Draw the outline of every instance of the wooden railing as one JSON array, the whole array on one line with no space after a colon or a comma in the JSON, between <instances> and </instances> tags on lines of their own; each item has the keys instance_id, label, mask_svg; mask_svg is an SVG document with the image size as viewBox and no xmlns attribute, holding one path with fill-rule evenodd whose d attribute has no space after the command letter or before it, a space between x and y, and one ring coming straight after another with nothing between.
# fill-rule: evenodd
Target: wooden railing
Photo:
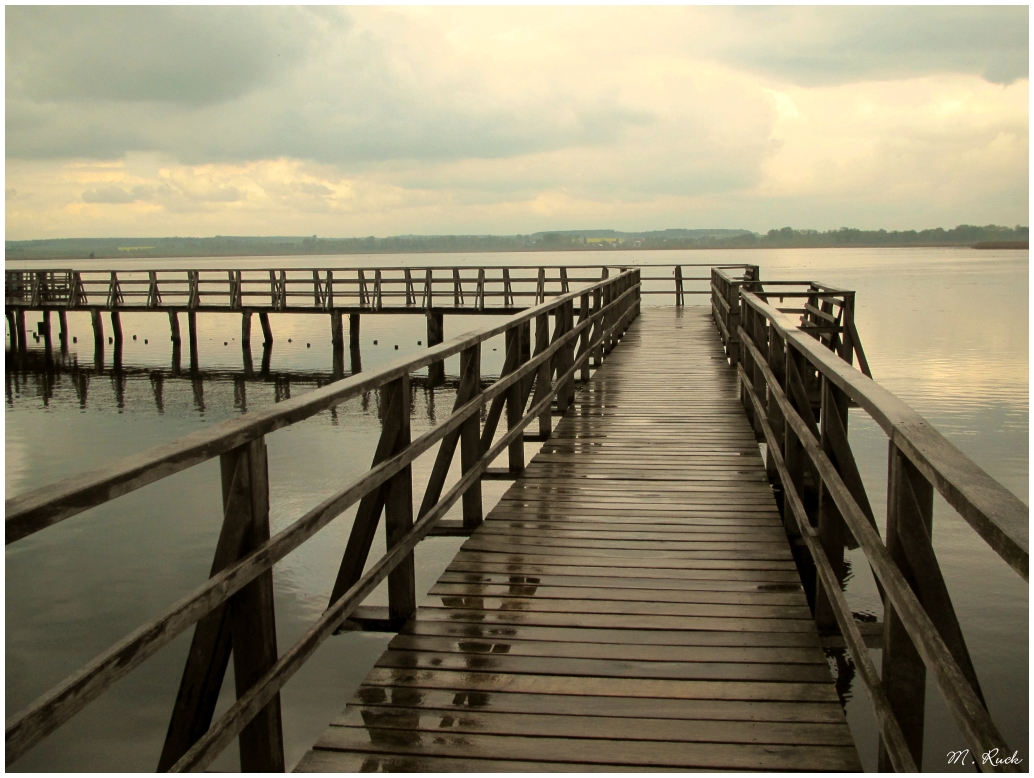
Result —
<instances>
[{"instance_id":1,"label":"wooden railing","mask_svg":"<svg viewBox=\"0 0 1034 778\"><path fill-rule=\"evenodd\" d=\"M450 310L456 312L511 312L544 302L547 298L633 267L622 265L518 267L506 266L442 267L263 269L159 269L144 271L91 270L5 270L5 298L8 309L99 309L216 311L321 312L339 311L352 312ZM643 288L642 295L673 295L677 305L683 305L687 294L707 294L708 264L650 264L635 267L664 268L667 272L642 276L642 282L660 282L664 288Z\"/></svg>"},{"instance_id":2,"label":"wooden railing","mask_svg":"<svg viewBox=\"0 0 1034 778\"><path fill-rule=\"evenodd\" d=\"M105 651L6 722L6 764L11 764L116 682L189 627L197 624L159 765L162 770L202 770L237 736L243 771L284 770L279 691L286 682L384 579L388 580L389 618L406 619L415 613L414 548L433 531L468 533L482 522L481 480L494 460L507 451L509 473L514 477L524 468L524 428L538 419L538 440L550 435L553 402L560 414L571 404L576 380L589 378L590 360L598 366L640 310L640 274L634 269L540 304L491 327L463 335L409 359L351 377L277 405L217 425L102 468L6 501L6 542L10 544L76 514L218 456L222 473L224 518L208 582ZM370 471L320 503L275 536L270 537L267 459L264 437L373 389L381 392L382 430ZM272 566L355 503L359 504L328 609L290 650L278 655L272 597ZM411 441L409 373L458 354L461 362L461 380L452 414L432 430ZM504 334L506 355L500 379L485 389L481 376L481 343ZM434 465L414 523L412 462L439 443ZM212 716L232 648L237 702L213 725ZM381 513L385 515L388 552L363 573ZM460 447L461 478L443 494L456 447ZM441 518L462 499L462 526L447 526ZM535 354L525 353L534 320ZM505 406L507 430L495 440ZM481 410L487 407L486 421L480 425Z\"/></svg>"},{"instance_id":3,"label":"wooden railing","mask_svg":"<svg viewBox=\"0 0 1034 778\"><path fill-rule=\"evenodd\" d=\"M851 365L857 355L861 372L872 377L854 320L855 304L855 293L810 281L760 281L759 266L746 266L743 278L738 278L729 274L725 268L714 267L711 276L711 302L714 317L732 365L736 365L740 357L738 328L740 324L741 310L739 295L741 289L753 292L767 302L778 296L781 305L787 298L800 301L800 305L776 308L779 312L801 314L801 328L816 336L826 347L835 352Z\"/></svg>"},{"instance_id":4,"label":"wooden railing","mask_svg":"<svg viewBox=\"0 0 1034 778\"><path fill-rule=\"evenodd\" d=\"M787 533L808 551L802 563L813 567L815 583L808 592L820 630L840 630L876 715L880 735L879 770L915 771L921 766L926 673L932 674L952 716L975 755L997 748L1001 754L1011 754L987 711L977 676L931 543L935 489L1026 582L1028 578L1028 508L941 435L914 410L849 363L853 352L866 367L851 319L852 294L812 284L807 297L828 304L841 300L841 329L833 330L827 314L818 327L792 320L770 300L784 292L762 291L755 278L737 284L719 275L715 291L723 300L734 285L738 287L736 305L715 304L715 318L735 361L739 351L738 370L745 409L759 439L767 443L767 470L779 497ZM890 439L886 536L882 539L847 437L848 407L860 407L876 421ZM884 605L882 672L877 672L843 591L845 545L860 544L874 573ZM800 312L806 317L826 308L808 302Z\"/></svg>"}]
</instances>

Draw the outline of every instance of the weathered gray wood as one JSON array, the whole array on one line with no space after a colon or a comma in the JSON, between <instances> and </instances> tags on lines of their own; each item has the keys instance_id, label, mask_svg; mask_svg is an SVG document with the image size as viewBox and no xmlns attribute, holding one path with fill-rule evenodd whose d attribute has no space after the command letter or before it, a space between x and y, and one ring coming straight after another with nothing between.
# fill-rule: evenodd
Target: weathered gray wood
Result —
<instances>
[{"instance_id":1,"label":"weathered gray wood","mask_svg":"<svg viewBox=\"0 0 1034 778\"><path fill-rule=\"evenodd\" d=\"M1029 573L1029 508L961 452L904 402L807 336L796 332L792 321L754 295L744 292L744 300L762 312L781 332L786 340L793 342L810 363L866 411L944 497L1000 556L1027 581Z\"/></svg>"},{"instance_id":2,"label":"weathered gray wood","mask_svg":"<svg viewBox=\"0 0 1034 778\"><path fill-rule=\"evenodd\" d=\"M727 540L719 528L724 518L707 519L715 533L690 532L677 523L659 525L627 520L657 499L667 505L696 504L698 491L680 490L666 496L648 482L636 487L634 476L651 467L652 454L673 443L680 453L657 457L652 466L663 477L677 479L681 467L670 459L677 457L685 447L714 445L714 434L698 442L671 436L657 440L642 462L613 461L575 452L581 439L562 434L565 429L600 428L625 424L621 414L576 415L594 401L604 408L639 404L609 389L597 395L592 389L607 382L609 359L584 390L590 392L557 427L559 434L510 489L523 495L543 483L543 500L504 499L466 544L438 585L367 679L364 701L379 687L398 698L405 688L458 701L470 695L543 700L543 712L561 710L564 721L552 725L553 731L523 730L517 718L489 718L479 725L478 737L489 737L499 727L507 738L564 734L570 738L592 734L593 724L583 718L615 707L610 700L640 699L635 715L680 718L690 711L719 712L715 705L777 705L773 700L794 699L793 707L806 717L804 705L828 704L836 700L810 615L768 494L770 535L746 534L749 519L728 518L734 531ZM391 729L419 743L420 727L400 702L339 723L368 732L376 744L388 744ZM554 476L565 478L582 468L595 475L584 490L572 490L559 502L546 492ZM726 474L710 455L681 465L682 478L722 478ZM752 546L783 559L777 574L759 571L773 563L764 559L721 560ZM576 505L587 505L588 531L561 529ZM558 360L557 384L560 387L588 361L588 350L571 364ZM664 751L671 743L697 739L676 726L655 737ZM763 467L755 447L757 480L739 473L740 484L756 484L760 500L767 489ZM629 508L619 512L595 511L624 490ZM612 341L628 326L624 314L612 318L606 331ZM593 697L592 710L562 710L571 699ZM857 760L841 717L837 736L845 743L845 758ZM649 722L628 724L642 734L629 736L627 726L623 742L650 736ZM634 370L616 374L626 376L625 386L643 386ZM679 588L700 571L711 577L699 579L696 589ZM439 759L456 756L451 741L443 741ZM611 352L615 360L627 363L632 353L623 349ZM656 578L642 578L654 563L665 566ZM757 716L777 716L777 708L757 707ZM390 726L379 727L371 717L392 716ZM687 417L687 423L709 425L707 416ZM739 431L743 417L729 416L729 422ZM739 457L739 432L731 437ZM567 324L558 319L561 342ZM760 652L798 652L775 657ZM557 581L570 578L577 586L565 586ZM726 376L726 399L734 383ZM671 703L682 700L681 717ZM792 742L788 729L778 742ZM675 581L673 591L656 591ZM701 742L718 736L701 732ZM634 310L634 289L627 299ZM554 582L542 586L543 574ZM351 741L333 747L352 748Z\"/></svg>"},{"instance_id":3,"label":"weathered gray wood","mask_svg":"<svg viewBox=\"0 0 1034 778\"><path fill-rule=\"evenodd\" d=\"M413 527L412 467L407 467L386 484L385 518L386 540L389 549L401 540ZM415 574L414 555L411 551L388 576L389 619L408 619L416 612ZM397 413L396 423L399 429L394 450L400 451L409 446L411 442L410 424L411 392L408 374L404 375L388 386L384 394L396 395L385 402L387 412Z\"/></svg>"},{"instance_id":4,"label":"weathered gray wood","mask_svg":"<svg viewBox=\"0 0 1034 778\"><path fill-rule=\"evenodd\" d=\"M828 596L830 606L846 645L851 654L878 723L885 761L884 766L888 766L899 772L918 772L917 767L876 668L860 630L840 585L840 579L827 557L824 548L811 528L807 513L778 449L776 434L769 425L759 399L752 387L748 388L776 466L781 474L782 482L788 485L785 494L788 515L793 517L798 527L798 534L808 545L819 577ZM769 394L770 401L780 402L781 391L777 389Z\"/></svg>"},{"instance_id":5,"label":"weathered gray wood","mask_svg":"<svg viewBox=\"0 0 1034 778\"><path fill-rule=\"evenodd\" d=\"M461 470L465 474L469 473L484 455L481 444L480 421L477 415L472 415L460 429L460 439ZM483 506L480 479L463 494L463 523L465 528L474 529L483 521ZM471 400L481 393L481 348L479 343L461 353L461 373L465 376L470 376Z\"/></svg>"},{"instance_id":6,"label":"weathered gray wood","mask_svg":"<svg viewBox=\"0 0 1034 778\"><path fill-rule=\"evenodd\" d=\"M273 599L272 569L267 569L230 599L228 606L236 692L239 700L272 666L278 657ZM248 468L247 499L239 502L240 520L245 526L245 549L250 551L269 541L269 517L268 474L264 440L260 439L248 444L239 463L224 462L224 484L232 483L232 471L244 467ZM241 770L249 772L282 772L285 768L279 694L273 696L241 732L239 736Z\"/></svg>"},{"instance_id":7,"label":"weathered gray wood","mask_svg":"<svg viewBox=\"0 0 1034 778\"><path fill-rule=\"evenodd\" d=\"M885 691L899 721L917 766L922 766L925 713L926 666L893 607L888 602L885 606L884 623L884 646L881 677ZM888 489L886 547L890 556L917 595L922 593L917 584L917 572L912 569L899 532L899 525L920 522L928 535L932 530L933 506L933 489L891 442L888 463ZM882 769L888 763L886 751L881 745L879 760Z\"/></svg>"},{"instance_id":8,"label":"weathered gray wood","mask_svg":"<svg viewBox=\"0 0 1034 778\"><path fill-rule=\"evenodd\" d=\"M360 501L330 599L330 606L360 579L365 567L389 489L387 484L365 495ZM399 406L409 406L409 398L398 391L392 391L389 385L381 390L381 399L383 411L382 430L372 462L373 467L382 463L401 451L400 438L404 434L403 425L408 423L408 414L403 415Z\"/></svg>"},{"instance_id":9,"label":"weathered gray wood","mask_svg":"<svg viewBox=\"0 0 1034 778\"><path fill-rule=\"evenodd\" d=\"M503 333L514 324L523 324L560 305L565 300L558 298L512 317L502 324L456 338L415 357L399 359L374 372L345 379L268 409L222 423L182 438L170 444L158 446L107 466L7 500L5 506L5 541L9 543L82 511L232 449L251 439L304 419L347 400L378 388L405 373L409 373L458 353L472 345Z\"/></svg>"},{"instance_id":10,"label":"weathered gray wood","mask_svg":"<svg viewBox=\"0 0 1034 778\"><path fill-rule=\"evenodd\" d=\"M163 748L158 764L158 772L167 771L209 727L229 660L231 644L228 606L223 604L197 622ZM222 455L224 519L210 574L214 576L240 558L247 549L251 517L248 509L251 487L247 452L237 451Z\"/></svg>"},{"instance_id":11,"label":"weathered gray wood","mask_svg":"<svg viewBox=\"0 0 1034 778\"><path fill-rule=\"evenodd\" d=\"M260 325L263 332L263 345L268 346L272 345L274 341L273 335L269 319L269 314L262 310L259 314Z\"/></svg>"}]
</instances>

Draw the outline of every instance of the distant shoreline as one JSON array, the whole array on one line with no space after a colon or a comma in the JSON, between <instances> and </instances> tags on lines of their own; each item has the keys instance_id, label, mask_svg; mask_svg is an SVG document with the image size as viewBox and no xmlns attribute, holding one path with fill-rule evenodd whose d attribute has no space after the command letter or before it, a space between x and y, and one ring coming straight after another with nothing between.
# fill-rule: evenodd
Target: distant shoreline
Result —
<instances>
[{"instance_id":1,"label":"distant shoreline","mask_svg":"<svg viewBox=\"0 0 1034 778\"><path fill-rule=\"evenodd\" d=\"M622 246L611 248L595 248L567 246L553 248L537 246L504 248L468 248L413 250L325 251L318 250L300 251L294 250L251 251L243 250L215 251L191 254L180 252L155 252L143 250L128 250L117 253L105 252L98 256L84 252L52 253L34 253L30 255L18 250L6 250L5 261L24 261L85 260L97 262L110 259L154 259L228 257L335 256L368 256L410 254L554 253L562 252L602 254L616 252L669 251L770 251L790 249L867 249L930 248L969 248L977 250L1029 250L1029 241L984 241L975 243L905 243L893 245L872 243L840 245L780 246L726 246L638 247Z\"/></svg>"}]
</instances>

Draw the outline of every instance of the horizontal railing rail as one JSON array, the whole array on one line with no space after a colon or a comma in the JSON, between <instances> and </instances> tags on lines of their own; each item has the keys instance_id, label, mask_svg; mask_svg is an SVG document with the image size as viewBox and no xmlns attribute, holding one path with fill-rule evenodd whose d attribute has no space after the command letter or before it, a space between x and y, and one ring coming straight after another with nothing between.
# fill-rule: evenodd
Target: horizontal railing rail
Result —
<instances>
[{"instance_id":1,"label":"horizontal railing rail","mask_svg":"<svg viewBox=\"0 0 1034 778\"><path fill-rule=\"evenodd\" d=\"M416 604L413 552L418 542L443 524L442 517L462 499L462 533L472 532L482 521L481 479L493 461L506 451L511 478L523 471L525 428L538 418L538 440L550 436L553 407L562 414L573 400L576 379L587 380L591 364L599 365L640 310L639 271L631 270L563 295L487 327L370 372L353 376L270 408L231 420L88 473L6 501L8 544L169 475L217 457L222 469L224 519L209 580L6 721L6 763L10 765L117 681L191 626L197 624L158 769L203 770L234 737L239 739L242 771L284 770L279 691L290 677L386 577L390 618L412 617ZM332 495L271 538L265 435L373 390L381 391L382 429L371 471ZM282 656L277 652L272 597L272 566L350 507L359 503L327 612ZM452 415L416 440L410 440L410 373L459 354L462 374ZM504 334L506 358L500 378L487 388L482 386L480 344ZM437 445L435 462L414 523L412 462ZM238 701L213 725L211 718L232 649ZM389 551L368 570L364 569L383 512ZM458 447L462 476L442 495ZM535 351L530 355L531 322L535 323ZM495 438L505 408L506 432Z\"/></svg>"},{"instance_id":2,"label":"horizontal railing rail","mask_svg":"<svg viewBox=\"0 0 1034 778\"><path fill-rule=\"evenodd\" d=\"M812 566L818 582L809 594L819 629L840 630L874 710L880 732L879 768L914 771L921 765L926 672L932 675L953 718L974 753L1010 753L987 710L977 676L930 540L933 527L933 495L935 489L1024 580L1028 580L1028 507L963 454L909 406L849 363L850 350L835 342L823 341L771 303L780 292L753 290L740 283L737 330L741 358L738 369L745 411L760 439L767 443L768 474L781 500L787 532L808 550L802 564ZM847 437L849 407L863 408L889 438L887 527L882 539ZM859 543L872 569L884 604L882 671L877 671L843 592L845 544ZM716 305L716 318L726 312Z\"/></svg>"},{"instance_id":3,"label":"horizontal railing rail","mask_svg":"<svg viewBox=\"0 0 1034 778\"><path fill-rule=\"evenodd\" d=\"M593 283L633 266L613 265L542 266L530 267L492 266L468 267L392 267L268 269L41 270L5 270L5 297L8 308L161 310L234 311L259 310L303 312L324 312L342 309L378 311L384 309L418 311L444 308L470 311L493 310L508 311L544 301L549 296L568 293L573 285ZM709 265L650 264L643 267L671 269L669 274L641 275L641 283L661 283L668 288L642 289L642 294L674 295L678 305L686 294L708 294ZM686 288L693 283L701 284L699 290ZM696 268L698 275L684 274Z\"/></svg>"}]
</instances>

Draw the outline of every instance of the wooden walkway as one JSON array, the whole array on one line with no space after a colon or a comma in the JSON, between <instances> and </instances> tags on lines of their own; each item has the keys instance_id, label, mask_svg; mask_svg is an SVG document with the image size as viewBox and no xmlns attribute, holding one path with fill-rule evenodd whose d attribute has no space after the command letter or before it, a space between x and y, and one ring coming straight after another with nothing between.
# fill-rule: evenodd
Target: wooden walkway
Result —
<instances>
[{"instance_id":1,"label":"wooden walkway","mask_svg":"<svg viewBox=\"0 0 1034 778\"><path fill-rule=\"evenodd\" d=\"M540 451L444 572L413 620L407 622L349 704L300 763L298 771L617 771L633 769L860 770L861 765L833 684L754 439L707 308L645 309Z\"/></svg>"}]
</instances>

